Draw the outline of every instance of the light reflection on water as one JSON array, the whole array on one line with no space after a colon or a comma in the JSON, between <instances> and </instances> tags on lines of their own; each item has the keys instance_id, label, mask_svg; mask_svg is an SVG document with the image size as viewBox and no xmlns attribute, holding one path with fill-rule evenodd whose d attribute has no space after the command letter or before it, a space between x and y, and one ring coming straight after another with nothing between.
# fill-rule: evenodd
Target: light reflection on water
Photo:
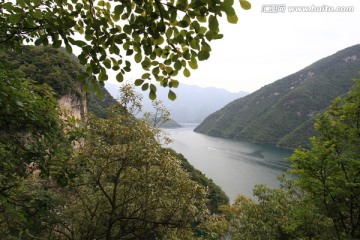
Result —
<instances>
[{"instance_id":1,"label":"light reflection on water","mask_svg":"<svg viewBox=\"0 0 360 240\"><path fill-rule=\"evenodd\" d=\"M270 144L260 144L242 141L212 137L193 132L195 125L188 125L182 128L164 130L169 133L174 142L169 146L178 152L183 154L193 166L201 171L205 174L221 187L229 197L232 202L238 194L242 194L251 197L253 187L257 184L266 184L276 188L279 184L277 177L288 169L289 163L283 159L290 156L292 152L288 150L279 148Z\"/></svg>"}]
</instances>

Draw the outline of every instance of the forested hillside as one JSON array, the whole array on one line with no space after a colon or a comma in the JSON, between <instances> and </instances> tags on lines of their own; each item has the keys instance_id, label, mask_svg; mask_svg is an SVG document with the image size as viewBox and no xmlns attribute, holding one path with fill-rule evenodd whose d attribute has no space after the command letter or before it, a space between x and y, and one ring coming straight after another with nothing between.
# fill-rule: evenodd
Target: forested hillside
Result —
<instances>
[{"instance_id":1,"label":"forested hillside","mask_svg":"<svg viewBox=\"0 0 360 240\"><path fill-rule=\"evenodd\" d=\"M328 57L324 58L305 68L295 73L266 86L251 94L230 103L220 110L208 116L194 131L204 133L209 135L254 141L274 143L284 147L294 148L300 146L309 147L309 137L314 135L313 123L316 115L330 105L331 101L337 97L348 92L350 88L354 83L352 79L357 76L360 66L360 45L356 45L338 52Z\"/></svg>"},{"instance_id":2,"label":"forested hillside","mask_svg":"<svg viewBox=\"0 0 360 240\"><path fill-rule=\"evenodd\" d=\"M79 73L83 70L83 66L79 64L76 57L69 54L62 50L58 50L50 47L45 47L25 46L27 47L22 47L21 52L10 52L4 51L0 52L0 69L16 72L17 76L34 80L38 84L47 84L52 88L55 96L58 99L66 95L72 96L80 101L87 100L87 105L89 112L99 117L108 117L107 108L110 106L117 103L115 99L110 95L106 89L100 86L99 87L103 95L101 98L93 91L89 91L87 95L84 89L85 82L79 82L75 81Z\"/></svg>"},{"instance_id":3,"label":"forested hillside","mask_svg":"<svg viewBox=\"0 0 360 240\"><path fill-rule=\"evenodd\" d=\"M222 190L202 173L192 167L183 156L161 145L159 131L151 127L147 121L135 118L129 109L131 100L124 100L128 105L123 106L112 98L105 88L100 88L104 97L98 96L91 87L87 95L83 89L83 83L76 81L76 77L82 70L76 59L64 52L48 47L36 47L26 46L19 51L1 52L0 82L0 234L3 239L12 239L22 235L26 239L137 239L139 235L147 239L167 238L181 234L194 234L195 228L207 214L217 212L220 205L227 204L229 200ZM69 95L80 101L87 101L91 115L86 115L86 121L80 121L64 114L58 106L64 95Z\"/></svg>"}]
</instances>

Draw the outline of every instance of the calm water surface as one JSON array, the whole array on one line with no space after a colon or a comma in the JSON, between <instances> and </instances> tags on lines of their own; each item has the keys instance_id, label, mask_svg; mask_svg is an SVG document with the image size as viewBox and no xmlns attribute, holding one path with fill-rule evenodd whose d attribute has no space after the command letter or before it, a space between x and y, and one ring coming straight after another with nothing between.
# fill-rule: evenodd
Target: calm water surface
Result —
<instances>
[{"instance_id":1,"label":"calm water surface","mask_svg":"<svg viewBox=\"0 0 360 240\"><path fill-rule=\"evenodd\" d=\"M170 146L178 152L183 154L192 165L204 173L223 189L232 202L238 194L242 194L251 197L253 187L257 184L266 184L276 188L279 184L276 177L287 170L289 163L283 159L290 156L292 152L284 149L278 148L270 144L259 144L242 141L212 137L193 132L195 125L185 125L185 127L174 129L166 129L170 136L174 141Z\"/></svg>"}]
</instances>

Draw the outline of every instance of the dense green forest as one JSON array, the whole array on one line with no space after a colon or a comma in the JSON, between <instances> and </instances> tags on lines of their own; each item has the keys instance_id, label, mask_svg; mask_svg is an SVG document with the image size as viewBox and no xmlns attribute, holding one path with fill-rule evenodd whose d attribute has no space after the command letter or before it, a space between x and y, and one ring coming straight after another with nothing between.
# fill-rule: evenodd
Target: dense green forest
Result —
<instances>
[{"instance_id":1,"label":"dense green forest","mask_svg":"<svg viewBox=\"0 0 360 240\"><path fill-rule=\"evenodd\" d=\"M336 98L328 109L317 117L315 128L318 134L311 138L311 148L307 150L298 148L290 158L292 164L288 173L280 178L282 185L280 189L272 189L263 185L256 186L254 191L257 201L240 195L233 204L220 207L224 215L217 216L206 226L216 230L212 232L214 237L209 239L226 239L227 235L234 239L325 239L360 239L360 233L360 153L359 149L360 143L360 79L357 79L356 84L346 96Z\"/></svg>"},{"instance_id":2,"label":"dense green forest","mask_svg":"<svg viewBox=\"0 0 360 240\"><path fill-rule=\"evenodd\" d=\"M105 88L98 86L102 93L102 97L100 97L93 91L88 92L86 95L84 89L85 84L90 84L85 82L74 81L78 75L83 70L83 66L79 64L75 56L72 56L67 53L63 49L59 50L48 47L41 47L27 46L21 48L21 54L11 51L4 51L0 52L0 68L4 70L8 70L16 73L18 77L31 79L36 81L37 84L47 84L52 88L55 98L58 99L65 95L69 95L82 102L87 98L88 109L93 115L100 117L107 117L109 113L106 112L108 107L117 103L111 96Z\"/></svg>"},{"instance_id":3,"label":"dense green forest","mask_svg":"<svg viewBox=\"0 0 360 240\"><path fill-rule=\"evenodd\" d=\"M25 47L22 52L12 52L2 53L1 76L1 153L0 232L4 239L23 238L96 239L100 238L114 239L143 238L152 239L181 234L198 225L206 214L218 212L219 205L227 204L229 200L222 190L200 172L192 167L183 156L161 146L156 137L159 132L151 127L147 120L136 119L130 112L135 99L123 99L129 95L123 94L122 106L103 89L103 98L91 92L86 98L89 102L90 118L86 123L69 116L63 120L59 117L63 115L57 105L57 100L64 94L87 95L77 86L76 76L81 70L75 59L65 53L51 48ZM56 76L47 77L52 70L61 69ZM57 92L60 83L67 85L64 90ZM73 73L72 79L67 77ZM62 83L62 73L65 79Z\"/></svg>"},{"instance_id":4,"label":"dense green forest","mask_svg":"<svg viewBox=\"0 0 360 240\"><path fill-rule=\"evenodd\" d=\"M257 91L242 98L235 100L216 112L208 116L194 131L210 135L259 142L275 143L281 147L295 148L300 146L305 147L310 147L310 143L309 138L315 134L313 126L317 114L327 108L333 99L348 92L351 87L354 83L352 79L357 75L357 72L360 68L360 45L356 45L340 51L330 56L320 60L309 66L289 76L263 87Z\"/></svg>"}]
</instances>

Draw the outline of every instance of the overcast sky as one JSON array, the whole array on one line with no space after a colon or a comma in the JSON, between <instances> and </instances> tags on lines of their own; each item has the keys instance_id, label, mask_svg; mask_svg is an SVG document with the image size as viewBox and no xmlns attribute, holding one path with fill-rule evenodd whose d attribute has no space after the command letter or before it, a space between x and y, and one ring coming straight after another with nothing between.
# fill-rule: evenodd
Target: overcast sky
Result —
<instances>
[{"instance_id":1,"label":"overcast sky","mask_svg":"<svg viewBox=\"0 0 360 240\"><path fill-rule=\"evenodd\" d=\"M247 11L237 8L239 22L235 25L227 23L225 19L220 26L221 31L225 35L223 39L212 42L212 50L210 59L199 64L199 68L191 73L191 78L180 77L176 78L181 82L204 87L215 87L227 89L232 92L243 91L252 92L266 85L293 73L324 57L328 56L347 47L360 43L360 0L354 0L275 0L250 0L253 9ZM288 8L293 6L323 6L332 7L347 6L354 7L354 12L290 12ZM261 11L270 11L269 5L286 5L285 11L277 13L266 13ZM239 5L237 0L235 0L235 6Z\"/></svg>"},{"instance_id":2,"label":"overcast sky","mask_svg":"<svg viewBox=\"0 0 360 240\"><path fill-rule=\"evenodd\" d=\"M340 1L324 0L301 1L285 0L249 0L252 4L252 9L248 11L238 9L239 22L235 25L230 25L225 22L220 27L225 35L224 39L213 42L213 49L210 59L205 62L201 62L197 71L193 71L190 78L182 80L187 83L202 86L212 86L226 89L230 91L245 91L252 92L262 87L297 71L324 57L328 56L344 48L360 43L360 0L344 0ZM288 6L313 6L354 6L354 12L346 13L324 12L289 12ZM266 4L285 4L287 8L284 13L262 13L262 7L266 11L270 9Z\"/></svg>"}]
</instances>

